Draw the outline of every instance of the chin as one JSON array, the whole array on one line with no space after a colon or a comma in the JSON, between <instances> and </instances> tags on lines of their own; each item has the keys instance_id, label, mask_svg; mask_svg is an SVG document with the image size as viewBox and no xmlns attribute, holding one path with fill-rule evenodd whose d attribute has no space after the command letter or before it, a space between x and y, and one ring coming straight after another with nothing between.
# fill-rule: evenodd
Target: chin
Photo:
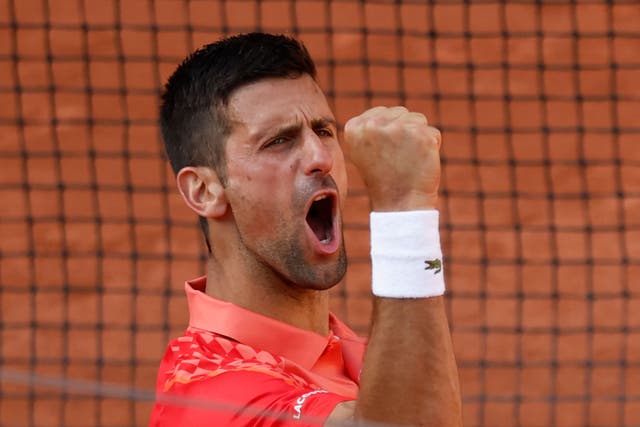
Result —
<instances>
[{"instance_id":1,"label":"chin","mask_svg":"<svg viewBox=\"0 0 640 427\"><path fill-rule=\"evenodd\" d=\"M339 284L342 279L341 277L338 281L332 280L325 281L321 282L306 283L297 285L300 287L317 291L325 291L329 290Z\"/></svg>"},{"instance_id":2,"label":"chin","mask_svg":"<svg viewBox=\"0 0 640 427\"><path fill-rule=\"evenodd\" d=\"M288 282L294 287L321 291L330 289L339 284L346 274L347 263L344 248L342 248L335 259L319 264L312 265L307 263L297 263L294 265L288 265L286 277Z\"/></svg>"},{"instance_id":3,"label":"chin","mask_svg":"<svg viewBox=\"0 0 640 427\"><path fill-rule=\"evenodd\" d=\"M297 287L302 288L320 291L328 290L339 284L344 277L347 269L339 265L338 268L333 271L315 271L311 278L308 274L304 279L300 277L296 280L294 282Z\"/></svg>"}]
</instances>

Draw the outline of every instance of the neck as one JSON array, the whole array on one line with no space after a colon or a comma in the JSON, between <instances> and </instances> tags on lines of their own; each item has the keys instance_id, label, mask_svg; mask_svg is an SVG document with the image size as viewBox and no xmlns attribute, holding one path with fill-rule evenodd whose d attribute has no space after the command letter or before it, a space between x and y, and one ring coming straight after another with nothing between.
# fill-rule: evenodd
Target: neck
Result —
<instances>
[{"instance_id":1,"label":"neck","mask_svg":"<svg viewBox=\"0 0 640 427\"><path fill-rule=\"evenodd\" d=\"M206 293L215 298L233 303L238 306L296 327L312 331L324 336L329 334L329 292L325 291L297 288L285 282L273 272L259 271L255 273L245 265L234 265L233 261L225 259L224 263L219 262L214 257L210 257L207 267L207 284Z\"/></svg>"}]
</instances>

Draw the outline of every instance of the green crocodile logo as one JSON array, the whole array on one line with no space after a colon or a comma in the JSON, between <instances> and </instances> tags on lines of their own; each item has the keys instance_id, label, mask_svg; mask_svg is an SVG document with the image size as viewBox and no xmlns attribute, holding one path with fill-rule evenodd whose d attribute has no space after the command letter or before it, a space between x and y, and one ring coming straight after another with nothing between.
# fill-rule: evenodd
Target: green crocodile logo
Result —
<instances>
[{"instance_id":1,"label":"green crocodile logo","mask_svg":"<svg viewBox=\"0 0 640 427\"><path fill-rule=\"evenodd\" d=\"M430 260L426 260L425 263L426 265L425 270L434 270L434 275L440 273L442 269L442 264L441 260L436 258L437 259Z\"/></svg>"}]
</instances>

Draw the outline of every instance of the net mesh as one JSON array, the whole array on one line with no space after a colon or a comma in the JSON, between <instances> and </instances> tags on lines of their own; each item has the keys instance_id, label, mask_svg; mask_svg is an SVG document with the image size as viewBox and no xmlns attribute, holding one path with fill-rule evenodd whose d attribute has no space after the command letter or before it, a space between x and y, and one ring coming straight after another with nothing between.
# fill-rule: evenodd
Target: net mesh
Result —
<instances>
[{"instance_id":1,"label":"net mesh","mask_svg":"<svg viewBox=\"0 0 640 427\"><path fill-rule=\"evenodd\" d=\"M225 34L258 30L296 34L305 42L319 65L319 75L340 123L372 105L402 104L427 114L431 123L443 130L442 234L449 294L447 302L461 378L465 426L640 426L640 147L640 5L635 1L336 1L73 0L0 0L0 373L0 426L125 426L146 424L151 406L149 400L107 394L101 384L115 384L130 390L153 390L157 366L169 339L181 333L187 322L182 282L203 273L205 254L196 219L180 201L163 154L156 122L159 90L175 66L188 52ZM351 167L350 193L345 213L349 271L342 287L332 294L333 310L356 330L366 335L370 313L367 215L368 203L364 186ZM78 393L37 378L73 379L97 384L92 393ZM9 372L27 373L29 381L9 380Z\"/></svg>"}]
</instances>

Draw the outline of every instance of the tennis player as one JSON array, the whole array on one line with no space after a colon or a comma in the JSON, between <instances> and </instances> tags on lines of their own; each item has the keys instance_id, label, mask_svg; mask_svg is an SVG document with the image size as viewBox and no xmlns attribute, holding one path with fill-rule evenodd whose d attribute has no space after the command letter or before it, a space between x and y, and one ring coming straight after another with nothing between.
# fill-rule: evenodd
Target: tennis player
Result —
<instances>
[{"instance_id":1,"label":"tennis player","mask_svg":"<svg viewBox=\"0 0 640 427\"><path fill-rule=\"evenodd\" d=\"M187 331L169 344L159 370L156 401L149 426L312 426L365 422L443 427L461 425L461 407L457 371L442 297L445 291L438 227L438 202L440 133L429 125L425 116L402 107L375 107L348 121L344 130L344 142L369 191L374 310L368 345L329 311L329 289L339 283L347 269L343 231L342 210L347 190L345 162L334 116L316 80L316 67L302 43L284 36L255 33L231 37L203 47L184 60L167 82L161 109L161 127L166 148L183 201L199 216L209 252L206 276L185 282L190 317Z\"/></svg>"}]
</instances>

